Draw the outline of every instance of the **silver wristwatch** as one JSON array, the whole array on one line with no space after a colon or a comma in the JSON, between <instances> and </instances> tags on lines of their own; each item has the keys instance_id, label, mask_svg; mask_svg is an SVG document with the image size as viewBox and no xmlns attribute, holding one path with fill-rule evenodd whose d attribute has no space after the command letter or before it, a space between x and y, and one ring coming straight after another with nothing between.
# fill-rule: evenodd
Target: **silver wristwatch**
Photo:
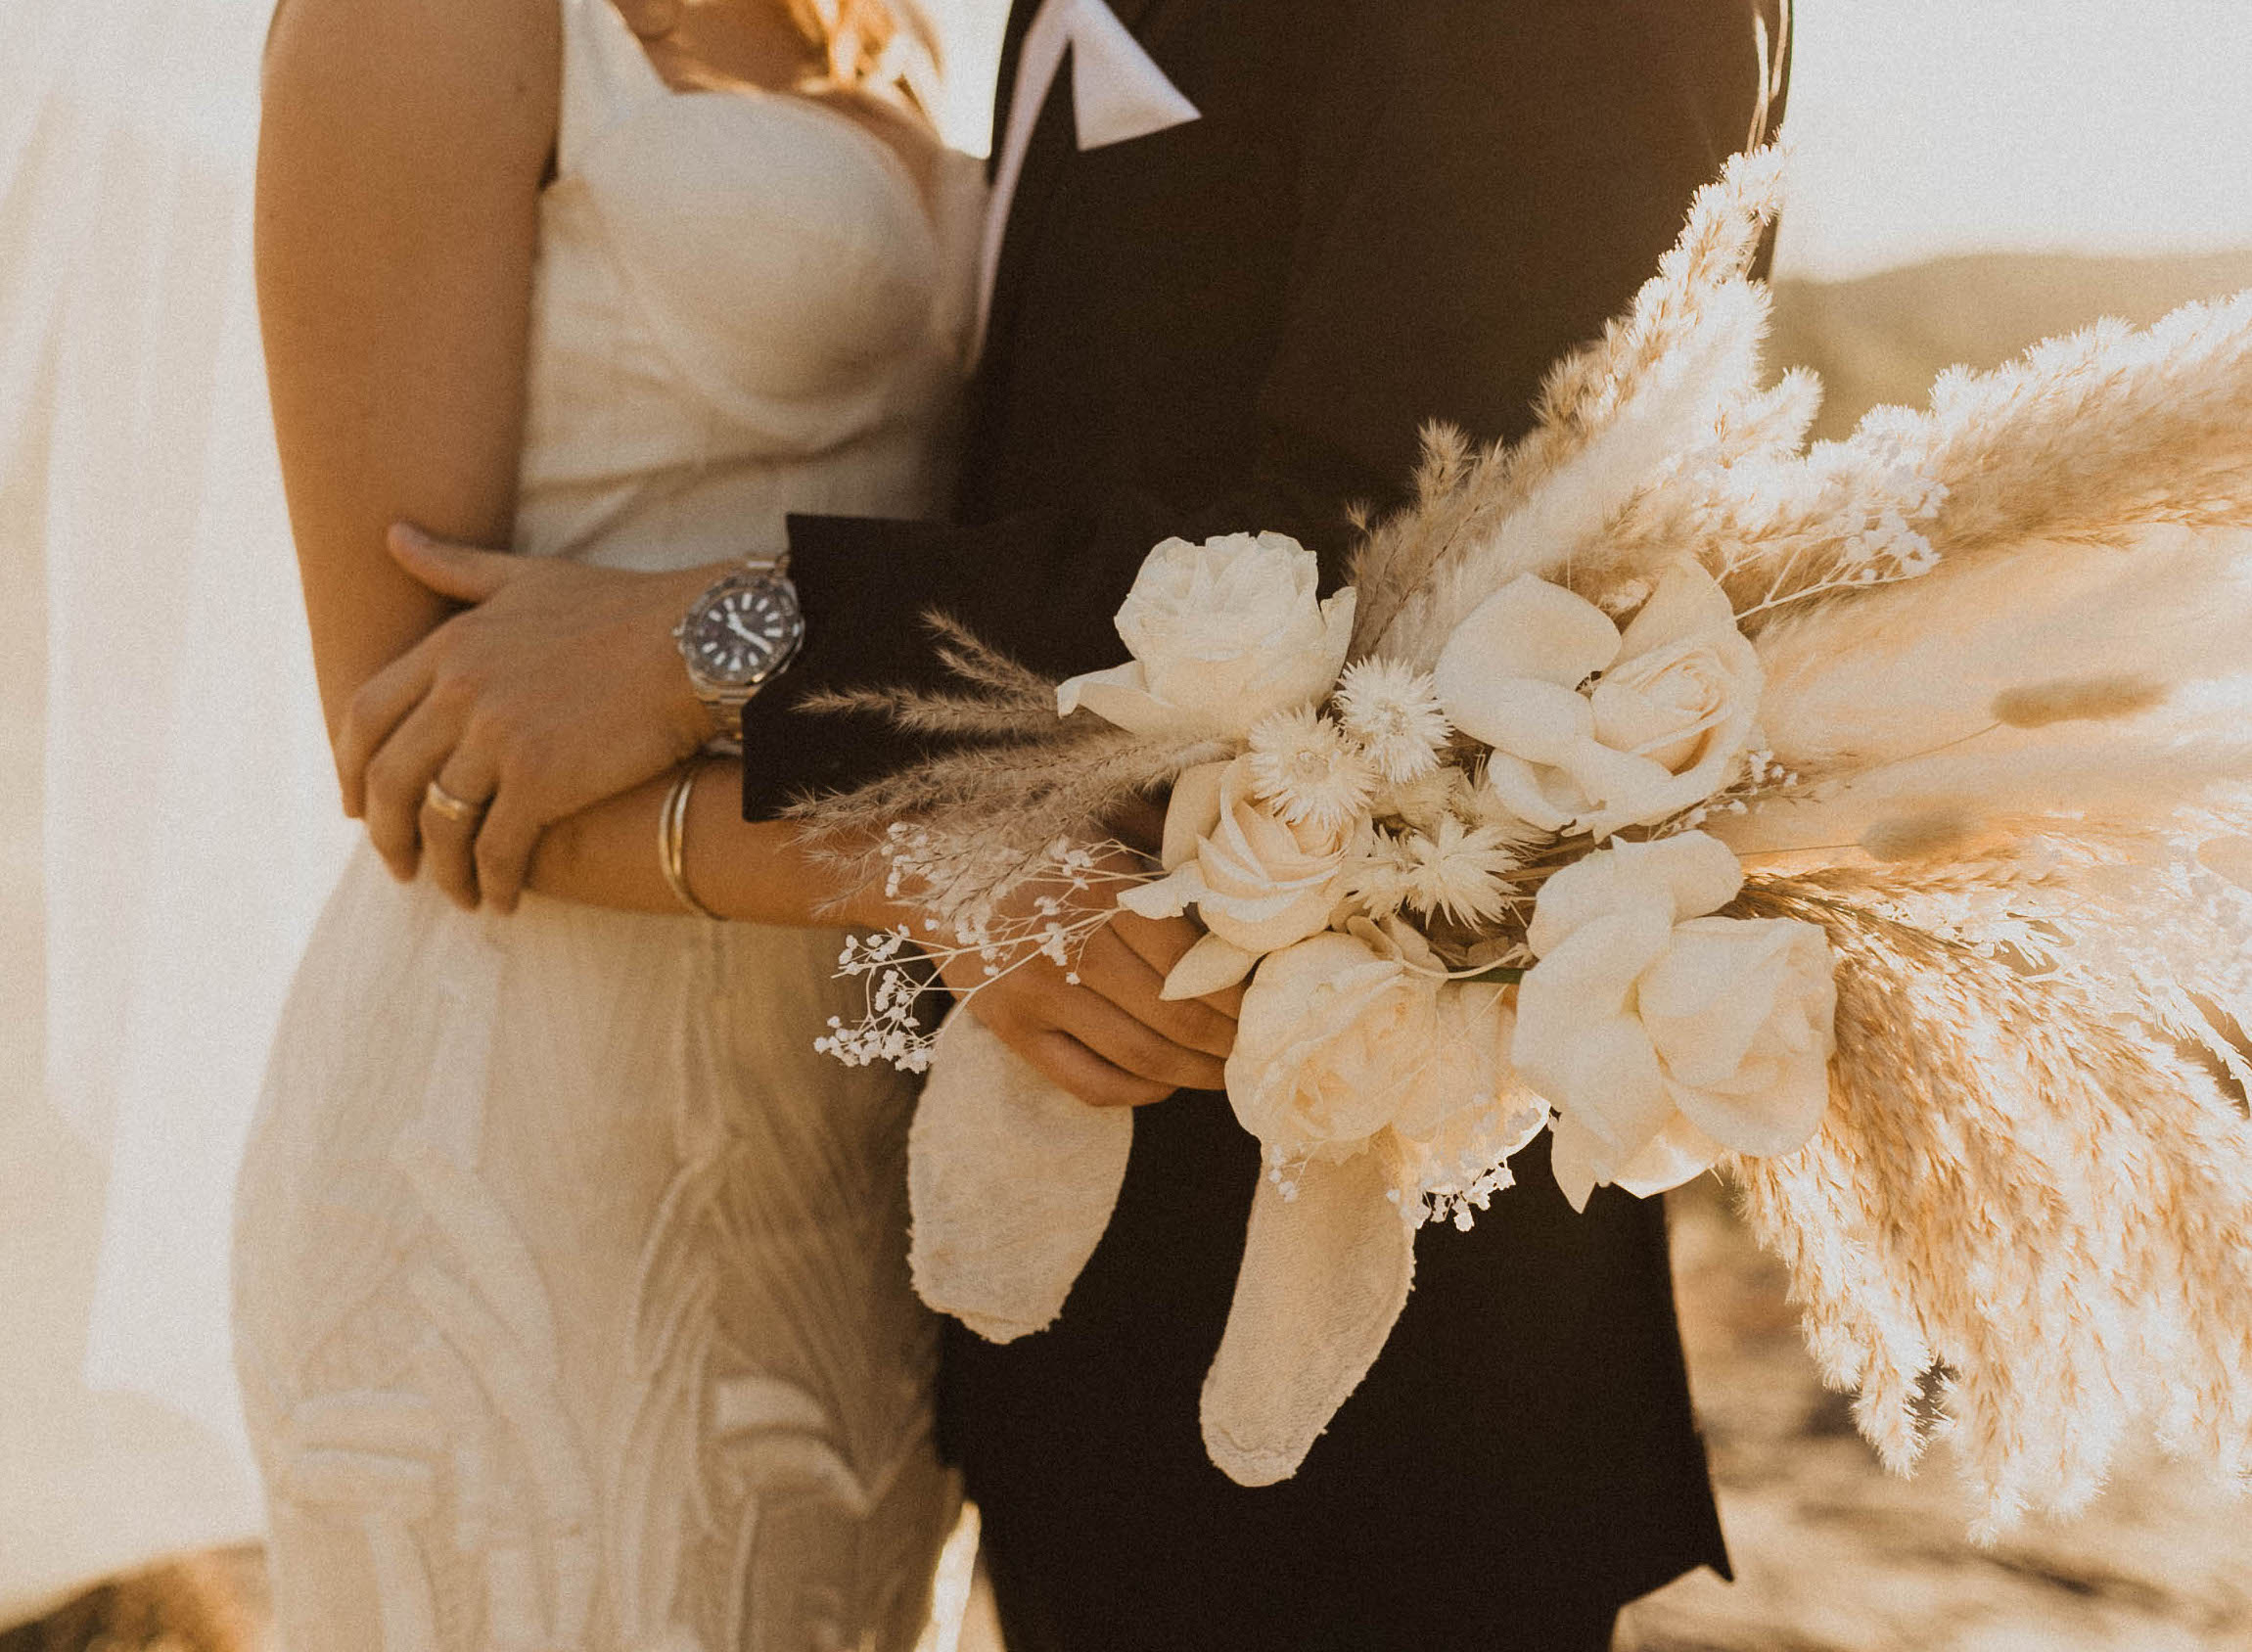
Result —
<instances>
[{"instance_id":1,"label":"silver wristwatch","mask_svg":"<svg viewBox=\"0 0 2252 1652\"><path fill-rule=\"evenodd\" d=\"M673 631L696 697L709 709L722 741L740 744L744 707L758 692L790 665L804 641L805 623L794 584L787 576L786 554L752 562L716 582L699 597Z\"/></svg>"}]
</instances>

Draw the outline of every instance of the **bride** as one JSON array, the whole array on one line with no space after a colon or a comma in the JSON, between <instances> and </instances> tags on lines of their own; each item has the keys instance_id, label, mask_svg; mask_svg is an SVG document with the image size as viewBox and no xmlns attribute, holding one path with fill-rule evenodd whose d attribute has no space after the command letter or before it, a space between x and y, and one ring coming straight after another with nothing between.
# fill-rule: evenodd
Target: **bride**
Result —
<instances>
[{"instance_id":1,"label":"bride","mask_svg":"<svg viewBox=\"0 0 2252 1652\"><path fill-rule=\"evenodd\" d=\"M447 724L450 686L417 665L451 612L384 553L393 519L529 555L678 576L682 610L733 570L783 548L786 510L926 517L943 510L984 187L975 164L941 150L891 73L914 34L877 0L812 11L807 0L651 0L628 18L609 0L287 0L269 44L258 199L258 279L273 401L322 690L351 809L371 833L321 919L285 1014L238 1197L237 1360L269 1499L280 1632L293 1649L899 1649L913 1645L959 1496L932 1443L933 1326L911 1295L903 1258L905 1081L816 1055L812 1036L845 1004L820 878L776 840L754 841L697 752L714 724L659 728L632 772L575 777L592 808L566 869L479 908L463 829L504 833L510 774L476 772L477 731ZM660 868L653 829L667 799L705 843L705 869ZM357 775L374 748L376 779L405 764L420 814L384 813ZM1218 1063L1167 1049L1144 1078L1214 1083ZM761 925L707 923L706 905Z\"/></svg>"}]
</instances>

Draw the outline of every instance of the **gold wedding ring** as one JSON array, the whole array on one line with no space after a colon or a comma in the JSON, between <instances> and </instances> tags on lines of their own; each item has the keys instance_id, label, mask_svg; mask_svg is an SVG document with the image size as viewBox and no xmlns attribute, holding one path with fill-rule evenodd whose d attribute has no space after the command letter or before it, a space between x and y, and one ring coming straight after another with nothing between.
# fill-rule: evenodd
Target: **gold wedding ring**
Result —
<instances>
[{"instance_id":1,"label":"gold wedding ring","mask_svg":"<svg viewBox=\"0 0 2252 1652\"><path fill-rule=\"evenodd\" d=\"M445 818L460 824L473 824L483 814L483 806L459 798L445 789L437 780L433 779L426 788L425 806Z\"/></svg>"}]
</instances>

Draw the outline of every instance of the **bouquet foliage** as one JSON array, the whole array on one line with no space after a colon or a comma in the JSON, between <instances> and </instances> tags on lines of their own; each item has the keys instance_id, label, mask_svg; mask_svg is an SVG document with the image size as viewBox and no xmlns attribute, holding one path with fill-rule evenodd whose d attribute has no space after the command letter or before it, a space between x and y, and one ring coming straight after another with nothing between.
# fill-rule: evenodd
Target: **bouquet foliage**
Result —
<instances>
[{"instance_id":1,"label":"bouquet foliage","mask_svg":"<svg viewBox=\"0 0 2252 1652\"><path fill-rule=\"evenodd\" d=\"M824 1040L840 1056L934 1066L913 1139L916 1277L928 1301L998 1338L1045 1325L1109 1219L1130 1124L1063 1097L959 1014L932 1041L913 1023L909 945L1063 959L1115 903L1148 915L1193 912L1207 934L1167 983L1177 997L1247 983L1227 1093L1265 1155L1232 1315L1203 1399L1213 1458L1248 1484L1287 1477L1379 1352L1412 1281L1414 1228L1506 1196L1512 1155L1546 1128L1556 1177L1577 1206L1604 1183L1647 1196L1719 1166L1789 1274L1815 1354L1886 1461L1905 1470L1944 1426L1985 1496L1986 1527L2086 1500L2131 1423L2240 1475L2252 1467L2252 1145L2245 1120L2252 967L2252 297L2183 310L2143 334L2107 323L1988 374L1951 373L1923 410L1878 409L1846 441L1806 445L1819 385L1762 374L1768 293L1746 274L1778 192L1775 155L1734 161L1623 319L1551 372L1533 433L1488 452L1432 429L1412 506L1366 531L1350 588L1320 599L1311 555L1271 533L1158 546L1117 618L1128 664L1055 684L948 630L961 692L836 696L970 741L922 766L804 811L819 831L881 836L894 886L933 913L930 930L856 942L845 965L875 980L869 1020ZM1125 875L1083 848L1124 802L1169 796L1160 866Z\"/></svg>"}]
</instances>

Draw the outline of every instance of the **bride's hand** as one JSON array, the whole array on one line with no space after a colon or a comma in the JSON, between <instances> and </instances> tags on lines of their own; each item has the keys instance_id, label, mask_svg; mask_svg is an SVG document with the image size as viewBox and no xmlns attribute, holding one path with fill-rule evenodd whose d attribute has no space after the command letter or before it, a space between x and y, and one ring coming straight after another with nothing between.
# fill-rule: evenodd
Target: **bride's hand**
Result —
<instances>
[{"instance_id":1,"label":"bride's hand","mask_svg":"<svg viewBox=\"0 0 2252 1652\"><path fill-rule=\"evenodd\" d=\"M438 886L460 905L514 909L543 829L670 768L700 749L712 733L709 715L690 689L670 631L723 566L655 575L442 543L402 525L391 531L390 552L408 574L437 594L470 605L371 679L352 700L336 746L346 812L364 820L376 848L402 881L426 865ZM430 803L432 782L475 811L461 818Z\"/></svg>"}]
</instances>

